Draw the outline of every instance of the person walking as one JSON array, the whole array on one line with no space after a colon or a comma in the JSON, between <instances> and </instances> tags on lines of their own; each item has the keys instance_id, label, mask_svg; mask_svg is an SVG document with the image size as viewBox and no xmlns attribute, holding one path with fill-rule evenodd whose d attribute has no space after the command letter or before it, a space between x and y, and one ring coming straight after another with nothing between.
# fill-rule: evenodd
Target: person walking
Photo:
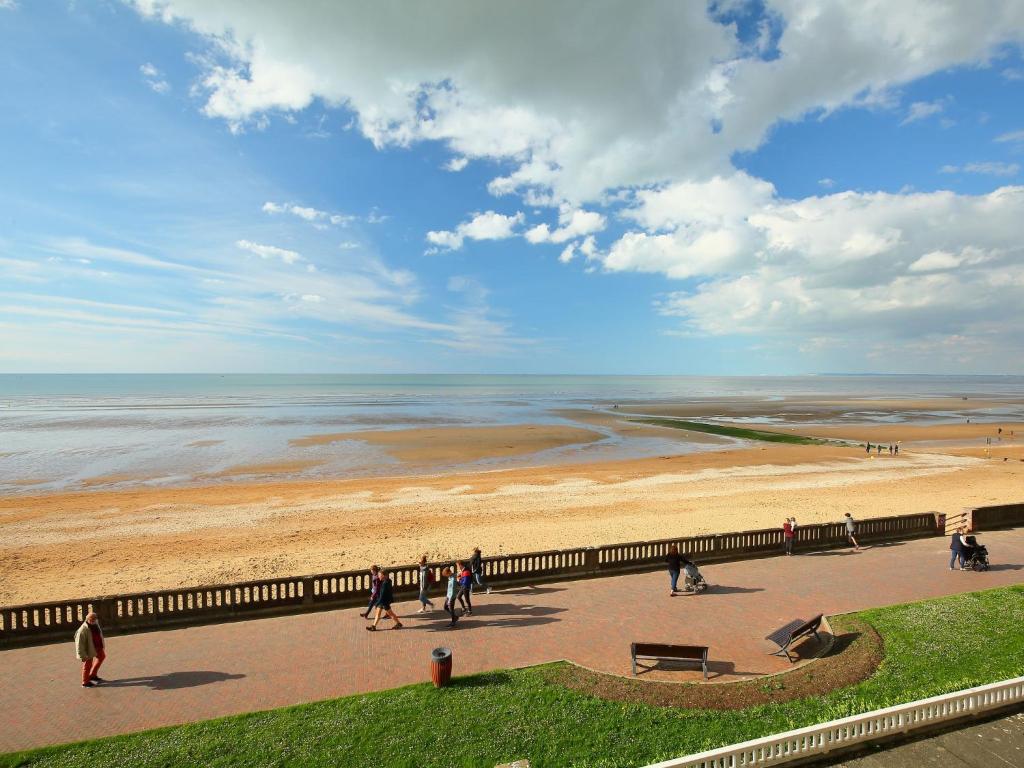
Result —
<instances>
[{"instance_id":1,"label":"person walking","mask_svg":"<svg viewBox=\"0 0 1024 768\"><path fill-rule=\"evenodd\" d=\"M964 528L959 526L952 535L950 545L951 556L949 564L949 571L957 570L954 566L955 562L959 559L959 567L962 572L966 559L965 555L966 547L963 540Z\"/></svg>"},{"instance_id":2,"label":"person walking","mask_svg":"<svg viewBox=\"0 0 1024 768\"><path fill-rule=\"evenodd\" d=\"M393 629L400 629L404 626L392 609L393 597L393 589L389 574L385 570L380 570L380 584L375 606L376 610L374 620L372 624L365 628L369 631L375 631L382 615L386 615L393 620L395 624Z\"/></svg>"},{"instance_id":3,"label":"person walking","mask_svg":"<svg viewBox=\"0 0 1024 768\"><path fill-rule=\"evenodd\" d=\"M491 594L491 587L485 583L484 579L481 549L475 548L470 561L470 567L475 585L485 588L487 594Z\"/></svg>"},{"instance_id":4,"label":"person walking","mask_svg":"<svg viewBox=\"0 0 1024 768\"><path fill-rule=\"evenodd\" d=\"M93 688L99 683L105 682L98 674L98 670L106 658L104 637L96 613L90 612L75 634L76 656L83 663L82 674L82 687Z\"/></svg>"},{"instance_id":5,"label":"person walking","mask_svg":"<svg viewBox=\"0 0 1024 768\"><path fill-rule=\"evenodd\" d=\"M859 551L860 549L859 545L855 537L856 529L856 523L855 521L850 513L845 513L845 527L848 540L853 546L855 551Z\"/></svg>"},{"instance_id":6,"label":"person walking","mask_svg":"<svg viewBox=\"0 0 1024 768\"><path fill-rule=\"evenodd\" d=\"M470 569L461 561L457 561L456 568L458 587L456 597L458 601L463 608L463 615L470 616L472 615L471 593L472 577Z\"/></svg>"},{"instance_id":7,"label":"person walking","mask_svg":"<svg viewBox=\"0 0 1024 768\"><path fill-rule=\"evenodd\" d=\"M871 447L872 447L870 442L866 442L866 453L870 455L871 451Z\"/></svg>"},{"instance_id":8,"label":"person walking","mask_svg":"<svg viewBox=\"0 0 1024 768\"><path fill-rule=\"evenodd\" d=\"M360 613L360 617L368 619L377 602L380 586L380 568L376 565L372 565L370 569L371 584L370 585L371 592L369 602L365 612Z\"/></svg>"},{"instance_id":9,"label":"person walking","mask_svg":"<svg viewBox=\"0 0 1024 768\"><path fill-rule=\"evenodd\" d=\"M670 596L675 596L678 592L677 586L682 566L682 559L676 544L671 544L666 557L671 587Z\"/></svg>"},{"instance_id":10,"label":"person walking","mask_svg":"<svg viewBox=\"0 0 1024 768\"><path fill-rule=\"evenodd\" d=\"M783 530L785 554L790 557L793 553L794 530L793 523L790 518L787 518L783 524Z\"/></svg>"},{"instance_id":11,"label":"person walking","mask_svg":"<svg viewBox=\"0 0 1024 768\"><path fill-rule=\"evenodd\" d=\"M419 561L419 599L422 607L416 612L423 613L429 606L432 611L434 607L433 602L429 599L428 594L429 587L434 581L434 570L427 565L427 558L424 554Z\"/></svg>"},{"instance_id":12,"label":"person walking","mask_svg":"<svg viewBox=\"0 0 1024 768\"><path fill-rule=\"evenodd\" d=\"M446 598L444 604L444 610L451 616L450 626L454 626L459 619L455 612L455 598L457 587L457 579L451 567L445 567L442 571L442 576L446 581L447 585L446 594Z\"/></svg>"}]
</instances>

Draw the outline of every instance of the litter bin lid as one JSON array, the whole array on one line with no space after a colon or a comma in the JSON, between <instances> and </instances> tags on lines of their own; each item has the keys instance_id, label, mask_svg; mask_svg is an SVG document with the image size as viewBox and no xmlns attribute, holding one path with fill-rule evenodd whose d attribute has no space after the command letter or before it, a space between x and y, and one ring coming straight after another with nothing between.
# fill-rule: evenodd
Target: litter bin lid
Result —
<instances>
[{"instance_id":1,"label":"litter bin lid","mask_svg":"<svg viewBox=\"0 0 1024 768\"><path fill-rule=\"evenodd\" d=\"M441 647L437 647L431 652L432 660L437 661L442 661L451 657L452 652L449 648Z\"/></svg>"}]
</instances>

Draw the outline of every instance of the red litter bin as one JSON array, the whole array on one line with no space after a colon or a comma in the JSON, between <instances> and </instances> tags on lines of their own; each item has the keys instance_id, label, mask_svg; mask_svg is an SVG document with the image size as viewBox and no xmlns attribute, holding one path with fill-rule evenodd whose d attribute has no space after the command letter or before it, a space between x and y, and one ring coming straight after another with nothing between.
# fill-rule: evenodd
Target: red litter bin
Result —
<instances>
[{"instance_id":1,"label":"red litter bin","mask_svg":"<svg viewBox=\"0 0 1024 768\"><path fill-rule=\"evenodd\" d=\"M440 647L434 649L431 653L431 676L434 686L438 688L445 686L450 682L452 670L452 652L449 648Z\"/></svg>"}]
</instances>

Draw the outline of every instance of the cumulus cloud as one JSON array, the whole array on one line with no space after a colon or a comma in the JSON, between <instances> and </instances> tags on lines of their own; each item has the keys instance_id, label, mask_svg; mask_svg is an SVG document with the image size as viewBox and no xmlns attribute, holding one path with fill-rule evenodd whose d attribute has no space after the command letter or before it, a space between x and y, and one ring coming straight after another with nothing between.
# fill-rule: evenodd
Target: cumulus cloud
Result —
<instances>
[{"instance_id":1,"label":"cumulus cloud","mask_svg":"<svg viewBox=\"0 0 1024 768\"><path fill-rule=\"evenodd\" d=\"M1024 187L1003 187L985 195L967 196L945 191L903 194L850 192L786 201L757 180L738 174L727 180L717 180L718 192L668 189L647 194L631 214L635 220L670 232L628 232L599 257L607 270L656 271L675 278L696 277L695 287L670 293L658 300L657 311L680 319L687 332L709 334L758 333L858 336L879 333L903 337L937 334L971 334L996 322L1021 324L1024 310L1013 296L1024 287L1024 250L1017 233L1017 223L1024 214ZM712 204L718 198L746 197L742 210L727 204L717 215ZM691 213L690 200L709 200L708 208ZM666 209L666 200L678 199L674 219Z\"/></svg>"},{"instance_id":2,"label":"cumulus cloud","mask_svg":"<svg viewBox=\"0 0 1024 768\"><path fill-rule=\"evenodd\" d=\"M606 225L606 218L598 212L574 208L564 204L559 211L559 226L553 230L546 224L540 224L526 231L524 237L533 244L548 242L555 243L562 243L575 238L587 236L604 229Z\"/></svg>"},{"instance_id":3,"label":"cumulus cloud","mask_svg":"<svg viewBox=\"0 0 1024 768\"><path fill-rule=\"evenodd\" d=\"M1001 134L994 139L995 142L1000 143L1013 143L1024 142L1024 130L1018 130L1016 131L1008 132Z\"/></svg>"},{"instance_id":4,"label":"cumulus cloud","mask_svg":"<svg viewBox=\"0 0 1024 768\"><path fill-rule=\"evenodd\" d=\"M515 235L515 228L523 222L525 217L522 211L510 216L492 211L475 214L471 219L458 225L454 231L429 231L425 239L438 249L459 250L466 239L477 240L497 240L506 239Z\"/></svg>"},{"instance_id":5,"label":"cumulus cloud","mask_svg":"<svg viewBox=\"0 0 1024 768\"><path fill-rule=\"evenodd\" d=\"M169 22L182 21L211 42L201 84L206 94L204 113L238 126L271 114L300 111L317 99L353 110L361 133L379 147L431 140L445 142L458 157L511 161L514 170L491 181L493 193L530 193L535 201L579 203L599 198L604 190L729 173L732 153L756 148L774 123L850 106L891 103L893 90L926 74L964 64L985 64L1004 44L1022 39L1024 6L1013 0L984 0L980 5L926 0L809 3L795 0L775 0L767 5L765 44L746 44L737 37L737 27L709 13L704 3L652 2L638 5L618 3L504 3L484 9L468 0L407 7L399 14L377 4L296 2L286 5L254 5L244 0L136 0L140 12ZM563 30L577 28L583 11L591 20L584 34L566 36ZM529 40L530 56L523 56L523 41Z\"/></svg>"}]
</instances>

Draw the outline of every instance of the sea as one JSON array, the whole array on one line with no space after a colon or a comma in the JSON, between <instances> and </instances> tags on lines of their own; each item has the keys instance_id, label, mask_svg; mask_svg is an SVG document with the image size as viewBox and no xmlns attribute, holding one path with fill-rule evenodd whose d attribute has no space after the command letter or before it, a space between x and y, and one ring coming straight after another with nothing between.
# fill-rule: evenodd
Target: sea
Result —
<instances>
[{"instance_id":1,"label":"sea","mask_svg":"<svg viewBox=\"0 0 1024 768\"><path fill-rule=\"evenodd\" d=\"M711 400L781 400L800 397L885 399L950 398L950 408L916 415L933 421L958 420L957 401L965 397L1005 401L975 415L975 419L995 421L1022 417L1019 399L1024 396L1024 376L930 376L848 375L733 377L660 376L242 374L0 374L0 494L18 494L71 489L185 484L235 468L291 460L323 462L291 473L294 478L348 477L394 473L398 463L384 451L354 439L297 449L289 441L315 434L424 427L547 423L580 425L563 413L569 409L613 409L647 403L684 403ZM535 463L631 458L712 449L707 443L681 444L678 439L622 436L609 428L589 426L603 434L598 442L556 449L528 457ZM479 460L464 468L483 469L505 467L508 461ZM865 411L862 420L884 421L902 417ZM250 479L244 473L222 478L225 482ZM770 415L741 421L771 420Z\"/></svg>"}]
</instances>

